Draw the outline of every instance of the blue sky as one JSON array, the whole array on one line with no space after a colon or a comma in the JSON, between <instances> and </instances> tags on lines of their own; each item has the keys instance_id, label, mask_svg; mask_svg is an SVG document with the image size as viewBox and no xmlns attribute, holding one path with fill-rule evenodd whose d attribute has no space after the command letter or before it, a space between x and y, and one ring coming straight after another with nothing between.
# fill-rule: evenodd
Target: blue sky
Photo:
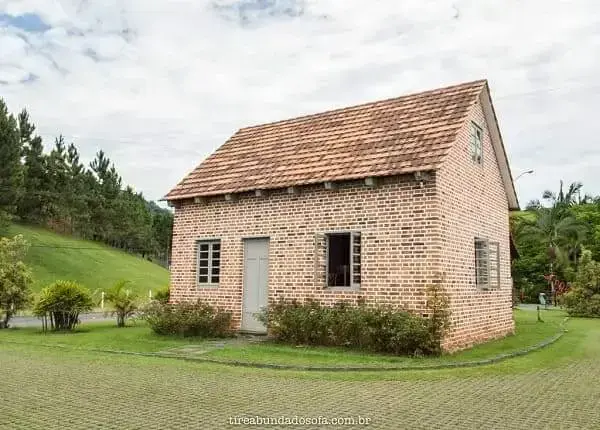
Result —
<instances>
[{"instance_id":1,"label":"blue sky","mask_svg":"<svg viewBox=\"0 0 600 430\"><path fill-rule=\"evenodd\" d=\"M33 13L27 13L16 15L12 15L4 13L0 13L0 26L7 27L11 27L29 32L42 32L52 28L42 20L41 17Z\"/></svg>"},{"instance_id":2,"label":"blue sky","mask_svg":"<svg viewBox=\"0 0 600 430\"><path fill-rule=\"evenodd\" d=\"M596 118L600 96L600 4L595 0L485 0L374 0L370 2L351 0L107 0L100 2L85 0L0 0L0 94L15 112L26 106L48 146L59 132L77 144L88 162L97 150L104 149L116 163L125 180L150 198L159 198L240 127L385 98L474 79L488 78L501 128L514 174L533 168L536 173L519 178L517 185L521 204L539 196L547 186L557 187L559 179L583 181L586 190L600 195L600 121Z\"/></svg>"}]
</instances>

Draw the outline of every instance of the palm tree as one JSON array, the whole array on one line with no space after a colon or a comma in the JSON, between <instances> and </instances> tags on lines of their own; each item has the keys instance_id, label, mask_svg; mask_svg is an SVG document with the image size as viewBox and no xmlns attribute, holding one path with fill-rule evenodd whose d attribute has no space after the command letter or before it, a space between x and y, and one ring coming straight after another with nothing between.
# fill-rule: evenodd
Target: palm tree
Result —
<instances>
[{"instance_id":1,"label":"palm tree","mask_svg":"<svg viewBox=\"0 0 600 430\"><path fill-rule=\"evenodd\" d=\"M570 208L582 201L580 197L581 183L572 183L565 193L563 189L563 183L561 180L559 192L544 191L542 198L549 204L545 206L536 201L529 204L528 209L536 215L533 219L524 219L520 228L515 233L527 241L527 238L537 240L546 247L550 263L550 277L553 277L555 270L560 268L564 271L568 271L572 264L576 264L586 232L585 226L573 216Z\"/></svg>"}]
</instances>

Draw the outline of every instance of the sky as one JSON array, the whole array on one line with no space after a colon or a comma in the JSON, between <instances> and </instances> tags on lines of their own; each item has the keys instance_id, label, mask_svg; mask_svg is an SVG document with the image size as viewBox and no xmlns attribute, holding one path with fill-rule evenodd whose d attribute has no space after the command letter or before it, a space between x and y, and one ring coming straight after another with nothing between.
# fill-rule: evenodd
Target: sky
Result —
<instances>
[{"instance_id":1,"label":"sky","mask_svg":"<svg viewBox=\"0 0 600 430\"><path fill-rule=\"evenodd\" d=\"M176 183L241 127L381 99L487 77L514 178L533 168L515 182L521 206L550 188L557 189L560 179L583 182L585 192L600 196L600 3L596 0L321 0L78 0L0 0L0 93L14 113L26 106L48 148L59 133L78 146L86 163L102 148L116 165L125 182L150 199L161 199Z\"/></svg>"}]
</instances>

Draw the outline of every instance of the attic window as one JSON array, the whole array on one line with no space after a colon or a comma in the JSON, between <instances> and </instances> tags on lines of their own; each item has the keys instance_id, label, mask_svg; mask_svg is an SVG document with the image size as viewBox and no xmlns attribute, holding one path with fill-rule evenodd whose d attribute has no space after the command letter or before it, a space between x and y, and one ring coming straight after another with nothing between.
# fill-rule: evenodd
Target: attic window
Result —
<instances>
[{"instance_id":1,"label":"attic window","mask_svg":"<svg viewBox=\"0 0 600 430\"><path fill-rule=\"evenodd\" d=\"M478 164L482 164L483 160L483 149L482 145L483 139L483 131L481 127L475 123L472 122L471 125L470 143L471 155L472 161Z\"/></svg>"}]
</instances>

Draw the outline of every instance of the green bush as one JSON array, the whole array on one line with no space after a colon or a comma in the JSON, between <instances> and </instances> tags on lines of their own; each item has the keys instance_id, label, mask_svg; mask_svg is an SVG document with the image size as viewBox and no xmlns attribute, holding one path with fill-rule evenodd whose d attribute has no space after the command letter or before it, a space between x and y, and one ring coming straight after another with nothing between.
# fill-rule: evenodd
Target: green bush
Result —
<instances>
[{"instance_id":1,"label":"green bush","mask_svg":"<svg viewBox=\"0 0 600 430\"><path fill-rule=\"evenodd\" d=\"M185 302L174 304L168 304L154 301L145 307L140 317L147 322L155 333L162 335L176 335L184 337L227 337L231 332L231 320L232 316L230 312L219 310L199 300L196 302Z\"/></svg>"},{"instance_id":2,"label":"green bush","mask_svg":"<svg viewBox=\"0 0 600 430\"><path fill-rule=\"evenodd\" d=\"M39 298L34 307L33 311L35 315L43 319L45 330L49 319L51 330L73 330L79 322L79 316L81 312L91 311L93 304L91 293L84 287L72 281L57 281L42 290Z\"/></svg>"},{"instance_id":3,"label":"green bush","mask_svg":"<svg viewBox=\"0 0 600 430\"><path fill-rule=\"evenodd\" d=\"M577 273L572 288L564 297L564 304L569 315L580 317L600 317L600 263L593 261L590 250L585 250L582 255Z\"/></svg>"},{"instance_id":4,"label":"green bush","mask_svg":"<svg viewBox=\"0 0 600 430\"><path fill-rule=\"evenodd\" d=\"M168 303L168 302L170 298L170 290L169 286L162 288L157 291L154 297L154 301L155 300L162 303Z\"/></svg>"},{"instance_id":5,"label":"green bush","mask_svg":"<svg viewBox=\"0 0 600 430\"><path fill-rule=\"evenodd\" d=\"M12 239L4 238L0 238L0 329L5 328L9 326L9 322L16 312L23 309L29 305L32 297L30 287L32 280L30 269L23 263L29 244L19 235Z\"/></svg>"},{"instance_id":6,"label":"green bush","mask_svg":"<svg viewBox=\"0 0 600 430\"><path fill-rule=\"evenodd\" d=\"M259 319L269 327L270 334L277 340L286 343L301 345L343 346L352 348L399 355L438 354L441 350L441 340L448 327L449 313L447 309L447 300L439 297L445 297L438 290L435 303L437 307L428 318L387 306L369 306L364 303L353 305L346 302L339 302L331 307L321 305L318 301L308 300L302 303L295 300L280 299L259 315Z\"/></svg>"},{"instance_id":7,"label":"green bush","mask_svg":"<svg viewBox=\"0 0 600 430\"><path fill-rule=\"evenodd\" d=\"M130 281L123 281L118 282L107 291L105 298L111 305L113 309L109 313L117 316L117 327L125 327L126 319L132 316L138 308L138 295L126 288Z\"/></svg>"}]
</instances>

